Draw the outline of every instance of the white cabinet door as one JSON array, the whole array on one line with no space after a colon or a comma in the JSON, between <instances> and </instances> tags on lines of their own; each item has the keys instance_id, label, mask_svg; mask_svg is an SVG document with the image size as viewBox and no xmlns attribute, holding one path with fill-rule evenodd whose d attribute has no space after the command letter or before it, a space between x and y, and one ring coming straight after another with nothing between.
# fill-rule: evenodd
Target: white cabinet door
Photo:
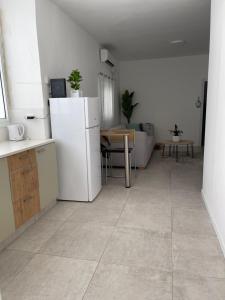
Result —
<instances>
[{"instance_id":1,"label":"white cabinet door","mask_svg":"<svg viewBox=\"0 0 225 300\"><path fill-rule=\"evenodd\" d=\"M10 188L9 173L8 168L7 159L3 158L4 159L0 159L0 242L9 237L15 230L14 214L13 209L11 194Z\"/></svg>"},{"instance_id":2,"label":"white cabinet door","mask_svg":"<svg viewBox=\"0 0 225 300\"><path fill-rule=\"evenodd\" d=\"M38 167L39 188L40 196L40 201L41 209L43 209L47 207L53 203L53 201L56 201L58 194L58 188L57 167L56 156L55 145L56 144L53 143L46 145L40 147L36 149L36 155Z\"/></svg>"}]
</instances>

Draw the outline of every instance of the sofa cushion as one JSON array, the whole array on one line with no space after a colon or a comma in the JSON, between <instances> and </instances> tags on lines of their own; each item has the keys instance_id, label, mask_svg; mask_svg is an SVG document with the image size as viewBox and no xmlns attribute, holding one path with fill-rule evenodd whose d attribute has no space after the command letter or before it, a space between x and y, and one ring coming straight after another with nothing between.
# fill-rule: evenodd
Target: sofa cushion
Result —
<instances>
[{"instance_id":1,"label":"sofa cushion","mask_svg":"<svg viewBox=\"0 0 225 300\"><path fill-rule=\"evenodd\" d=\"M136 123L129 123L131 124L127 124L126 128L129 129L133 129L137 131L141 131L140 124Z\"/></svg>"},{"instance_id":2,"label":"sofa cushion","mask_svg":"<svg viewBox=\"0 0 225 300\"><path fill-rule=\"evenodd\" d=\"M147 133L147 135L152 136L154 136L154 125L151 123L141 123L140 125L141 131L143 131Z\"/></svg>"}]
</instances>

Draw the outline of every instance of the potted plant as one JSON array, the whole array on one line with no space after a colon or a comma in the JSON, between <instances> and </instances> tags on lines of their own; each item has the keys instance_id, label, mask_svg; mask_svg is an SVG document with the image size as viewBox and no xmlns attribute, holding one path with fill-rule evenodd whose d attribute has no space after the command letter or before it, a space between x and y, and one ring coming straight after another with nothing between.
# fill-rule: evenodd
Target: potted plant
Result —
<instances>
[{"instance_id":1,"label":"potted plant","mask_svg":"<svg viewBox=\"0 0 225 300\"><path fill-rule=\"evenodd\" d=\"M127 119L128 124L130 123L131 117L133 113L134 108L140 103L137 103L133 104L133 100L134 92L129 93L129 91L127 90L123 93L122 98L122 111L124 115Z\"/></svg>"},{"instance_id":2,"label":"potted plant","mask_svg":"<svg viewBox=\"0 0 225 300\"><path fill-rule=\"evenodd\" d=\"M181 138L181 136L183 133L183 131L178 129L178 125L176 123L175 126L173 130L169 130L169 131L172 135L172 138L173 142L179 142Z\"/></svg>"},{"instance_id":3,"label":"potted plant","mask_svg":"<svg viewBox=\"0 0 225 300\"><path fill-rule=\"evenodd\" d=\"M83 80L79 70L77 69L75 70L73 70L70 75L67 81L70 83L71 89L71 97L79 97L80 95L80 82Z\"/></svg>"}]
</instances>

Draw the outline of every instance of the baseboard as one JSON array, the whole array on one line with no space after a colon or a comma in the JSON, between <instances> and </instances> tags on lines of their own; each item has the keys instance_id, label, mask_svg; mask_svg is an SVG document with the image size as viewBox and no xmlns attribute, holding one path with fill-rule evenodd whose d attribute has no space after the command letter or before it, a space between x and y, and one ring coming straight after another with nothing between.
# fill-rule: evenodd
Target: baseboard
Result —
<instances>
[{"instance_id":1,"label":"baseboard","mask_svg":"<svg viewBox=\"0 0 225 300\"><path fill-rule=\"evenodd\" d=\"M218 239L224 256L225 258L225 241L223 239L222 235L221 235L216 223L211 213L211 211L209 207L208 203L206 199L206 194L205 196L204 192L202 188L201 193L202 197L204 202L209 215L214 229L216 233Z\"/></svg>"}]
</instances>

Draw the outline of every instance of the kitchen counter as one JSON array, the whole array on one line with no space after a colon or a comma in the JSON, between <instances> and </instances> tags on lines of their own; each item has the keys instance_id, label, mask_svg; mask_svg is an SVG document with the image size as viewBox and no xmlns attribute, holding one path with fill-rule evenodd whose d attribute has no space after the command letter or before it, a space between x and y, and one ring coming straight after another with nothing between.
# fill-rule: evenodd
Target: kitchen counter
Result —
<instances>
[{"instance_id":1,"label":"kitchen counter","mask_svg":"<svg viewBox=\"0 0 225 300\"><path fill-rule=\"evenodd\" d=\"M54 140L52 139L48 139L44 140L31 140L13 141L6 141L0 142L0 159L3 158L19 153L24 151L38 147L49 144L54 142Z\"/></svg>"}]
</instances>

